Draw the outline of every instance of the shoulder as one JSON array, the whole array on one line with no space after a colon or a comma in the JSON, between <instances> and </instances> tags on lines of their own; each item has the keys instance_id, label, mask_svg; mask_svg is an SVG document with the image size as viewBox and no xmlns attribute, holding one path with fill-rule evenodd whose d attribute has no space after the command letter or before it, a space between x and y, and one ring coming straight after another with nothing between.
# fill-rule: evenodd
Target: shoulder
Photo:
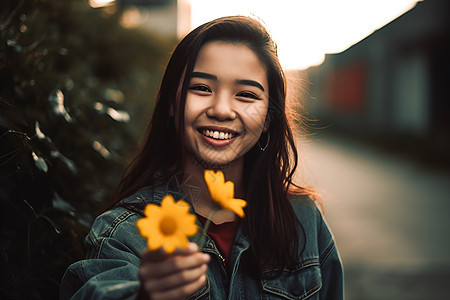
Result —
<instances>
[{"instance_id":1,"label":"shoulder","mask_svg":"<svg viewBox=\"0 0 450 300\"><path fill-rule=\"evenodd\" d=\"M299 207L314 209L317 208L316 204L310 195L296 194L289 194L289 198L294 207L294 208Z\"/></svg>"},{"instance_id":2,"label":"shoulder","mask_svg":"<svg viewBox=\"0 0 450 300\"><path fill-rule=\"evenodd\" d=\"M263 278L263 288L267 293L291 299L297 299L301 296L310 299L342 299L338 294L331 290L329 281L330 277L337 286L342 280L339 257L338 258L333 239L331 235L320 211L313 199L307 195L300 195L290 194L289 198L295 213L298 219L298 228L299 250L298 264L291 269L281 271L275 270L278 277L272 278ZM263 275L272 275L274 270L270 270Z\"/></svg>"},{"instance_id":3,"label":"shoulder","mask_svg":"<svg viewBox=\"0 0 450 300\"><path fill-rule=\"evenodd\" d=\"M308 253L308 249L318 254L321 260L325 258L330 252L334 250L335 246L334 238L320 210L317 205L311 197L307 195L291 195L290 198L291 202L306 239L305 244L305 249Z\"/></svg>"},{"instance_id":4,"label":"shoulder","mask_svg":"<svg viewBox=\"0 0 450 300\"><path fill-rule=\"evenodd\" d=\"M136 225L137 220L143 217L143 210L146 204L151 203L157 203L161 201L160 197L156 196L157 189L149 188L145 188L122 200L113 208L106 211L97 217L91 227L91 229L85 240L88 251L88 256L91 257L101 258L107 250L110 243L114 243L115 247L125 247L137 254L141 253L145 246L145 241L140 235Z\"/></svg>"},{"instance_id":5,"label":"shoulder","mask_svg":"<svg viewBox=\"0 0 450 300\"><path fill-rule=\"evenodd\" d=\"M300 222L301 221L319 221L322 217L319 209L314 201L310 195L300 195L292 194L288 196L295 212Z\"/></svg>"},{"instance_id":6,"label":"shoulder","mask_svg":"<svg viewBox=\"0 0 450 300\"><path fill-rule=\"evenodd\" d=\"M322 222L322 216L318 208L312 198L308 195L290 195L291 203L298 220L305 231L306 235L312 235L317 236L321 230Z\"/></svg>"},{"instance_id":7,"label":"shoulder","mask_svg":"<svg viewBox=\"0 0 450 300\"><path fill-rule=\"evenodd\" d=\"M154 189L150 188L146 188L136 192L132 195L122 200L114 207L104 212L96 218L90 230L97 235L102 236L110 236L114 234L115 230L129 223L130 219L139 218L142 213L143 209L147 203L154 203Z\"/></svg>"}]
</instances>

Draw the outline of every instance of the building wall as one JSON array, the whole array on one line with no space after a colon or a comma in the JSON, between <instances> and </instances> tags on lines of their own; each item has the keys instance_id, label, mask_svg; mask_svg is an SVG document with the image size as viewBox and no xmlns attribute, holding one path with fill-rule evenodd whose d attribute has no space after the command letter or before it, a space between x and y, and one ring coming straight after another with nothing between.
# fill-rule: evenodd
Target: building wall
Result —
<instances>
[{"instance_id":1,"label":"building wall","mask_svg":"<svg viewBox=\"0 0 450 300\"><path fill-rule=\"evenodd\" d=\"M405 134L420 137L438 130L445 134L450 130L449 110L450 96L445 90L450 80L450 0L426 0L418 3L414 8L343 52L334 54L328 54L322 65L308 69L307 73L311 82L310 94L313 101L306 101L305 105L313 117L336 128L356 133L373 134Z\"/></svg>"},{"instance_id":2,"label":"building wall","mask_svg":"<svg viewBox=\"0 0 450 300\"><path fill-rule=\"evenodd\" d=\"M395 131L404 132L409 134L424 135L428 132L430 123L430 112L428 104L431 96L429 88L429 73L428 62L425 56L418 53L412 53L414 54L399 58L395 66L393 75L392 106L392 113L393 127Z\"/></svg>"}]
</instances>

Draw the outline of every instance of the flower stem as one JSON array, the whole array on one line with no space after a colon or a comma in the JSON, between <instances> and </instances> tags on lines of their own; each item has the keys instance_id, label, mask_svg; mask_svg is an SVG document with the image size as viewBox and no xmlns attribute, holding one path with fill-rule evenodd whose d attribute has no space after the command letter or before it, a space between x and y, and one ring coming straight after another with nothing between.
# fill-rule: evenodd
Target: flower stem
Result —
<instances>
[{"instance_id":1,"label":"flower stem","mask_svg":"<svg viewBox=\"0 0 450 300\"><path fill-rule=\"evenodd\" d=\"M204 232L199 243L199 247L202 248L204 247L205 237L207 234L207 232L211 222L211 220L213 216L217 210L214 206L211 210L207 219L204 226Z\"/></svg>"}]
</instances>

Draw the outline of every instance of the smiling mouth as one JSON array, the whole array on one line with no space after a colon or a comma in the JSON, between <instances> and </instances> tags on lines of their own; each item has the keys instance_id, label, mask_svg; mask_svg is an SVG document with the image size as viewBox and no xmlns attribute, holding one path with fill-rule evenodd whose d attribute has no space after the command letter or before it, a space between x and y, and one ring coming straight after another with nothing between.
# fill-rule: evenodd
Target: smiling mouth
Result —
<instances>
[{"instance_id":1,"label":"smiling mouth","mask_svg":"<svg viewBox=\"0 0 450 300\"><path fill-rule=\"evenodd\" d=\"M229 140L237 136L238 134L236 133L219 131L204 129L200 132L205 136L213 139L220 140Z\"/></svg>"}]
</instances>

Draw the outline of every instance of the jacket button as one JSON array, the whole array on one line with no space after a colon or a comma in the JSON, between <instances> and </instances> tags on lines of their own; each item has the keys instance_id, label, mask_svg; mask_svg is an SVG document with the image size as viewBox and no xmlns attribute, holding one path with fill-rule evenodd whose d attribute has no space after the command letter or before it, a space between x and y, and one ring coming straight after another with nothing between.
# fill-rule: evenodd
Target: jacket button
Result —
<instances>
[{"instance_id":1,"label":"jacket button","mask_svg":"<svg viewBox=\"0 0 450 300\"><path fill-rule=\"evenodd\" d=\"M292 286L291 292L293 295L298 296L302 294L303 290L304 289L300 286L294 286L293 288Z\"/></svg>"}]
</instances>

